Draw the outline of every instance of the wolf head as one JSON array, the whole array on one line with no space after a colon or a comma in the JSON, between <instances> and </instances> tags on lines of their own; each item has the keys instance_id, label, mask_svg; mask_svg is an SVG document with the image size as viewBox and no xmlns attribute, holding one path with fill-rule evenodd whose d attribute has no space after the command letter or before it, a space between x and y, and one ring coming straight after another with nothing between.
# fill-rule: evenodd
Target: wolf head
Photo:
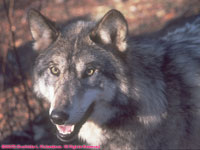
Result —
<instances>
[{"instance_id":1,"label":"wolf head","mask_svg":"<svg viewBox=\"0 0 200 150\"><path fill-rule=\"evenodd\" d=\"M124 77L130 73L126 66L126 56L127 44L126 42L128 30L127 23L122 14L116 10L111 10L98 22L79 21L70 24L62 29L58 29L54 24L54 23L35 10L31 9L29 12L28 17L30 28L34 42L33 48L38 51L39 55L36 61L33 73L34 81L34 91L37 95L37 96L48 100L51 104L49 113L51 120L56 126L58 130L58 137L64 141L70 141L76 138L86 122L94 122L97 126L107 124L118 113L118 109L128 103L126 96L129 94L128 80Z\"/></svg>"}]
</instances>

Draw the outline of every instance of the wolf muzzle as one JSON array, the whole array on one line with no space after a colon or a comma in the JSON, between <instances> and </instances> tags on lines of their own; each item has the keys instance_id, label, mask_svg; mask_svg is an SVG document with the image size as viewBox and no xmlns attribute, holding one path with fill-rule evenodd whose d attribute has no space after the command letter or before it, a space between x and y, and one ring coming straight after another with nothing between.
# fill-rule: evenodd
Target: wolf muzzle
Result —
<instances>
[{"instance_id":1,"label":"wolf muzzle","mask_svg":"<svg viewBox=\"0 0 200 150\"><path fill-rule=\"evenodd\" d=\"M53 124L56 125L57 129L58 129L57 136L60 140L64 142L69 142L67 143L74 141L78 136L79 131L82 126L87 120L90 116L93 111L93 110L95 103L94 101L89 107L85 113L84 114L82 118L77 123L72 125L70 124L66 124L66 123L70 116L65 112L62 110L56 110L58 109L53 110L51 114L50 113L50 118Z\"/></svg>"}]
</instances>

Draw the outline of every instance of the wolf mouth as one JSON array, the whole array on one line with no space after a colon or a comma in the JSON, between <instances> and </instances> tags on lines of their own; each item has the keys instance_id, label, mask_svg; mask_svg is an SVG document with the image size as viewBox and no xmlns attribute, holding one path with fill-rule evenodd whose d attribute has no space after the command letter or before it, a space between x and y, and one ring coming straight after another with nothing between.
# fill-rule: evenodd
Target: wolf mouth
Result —
<instances>
[{"instance_id":1,"label":"wolf mouth","mask_svg":"<svg viewBox=\"0 0 200 150\"><path fill-rule=\"evenodd\" d=\"M82 118L79 122L73 125L56 125L57 129L57 136L62 142L66 142L68 143L74 141L78 136L78 134L82 126L87 120L90 116L93 110L94 106L95 103L93 102L89 107Z\"/></svg>"}]
</instances>

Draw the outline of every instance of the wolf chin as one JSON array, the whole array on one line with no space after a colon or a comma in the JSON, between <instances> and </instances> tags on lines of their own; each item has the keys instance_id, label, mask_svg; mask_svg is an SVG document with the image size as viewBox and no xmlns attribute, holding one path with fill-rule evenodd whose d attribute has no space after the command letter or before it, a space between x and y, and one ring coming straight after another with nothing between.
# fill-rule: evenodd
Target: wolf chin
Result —
<instances>
[{"instance_id":1,"label":"wolf chin","mask_svg":"<svg viewBox=\"0 0 200 150\"><path fill-rule=\"evenodd\" d=\"M39 54L36 60L33 72L34 84L34 91L38 97L45 99L50 102L50 119L57 129L57 137L64 142L71 142L77 138L86 142L90 145L96 146L100 145L102 149L116 150L127 149L125 150L142 149L196 149L200 148L200 46L200 18L197 18L189 23L184 24L162 36L137 38L128 36L128 25L123 15L118 10L111 10L103 16L101 20L97 22L80 20L70 23L62 29L58 27L51 21L35 10L31 9L28 14L28 19L31 33L34 40L33 47Z\"/></svg>"}]
</instances>

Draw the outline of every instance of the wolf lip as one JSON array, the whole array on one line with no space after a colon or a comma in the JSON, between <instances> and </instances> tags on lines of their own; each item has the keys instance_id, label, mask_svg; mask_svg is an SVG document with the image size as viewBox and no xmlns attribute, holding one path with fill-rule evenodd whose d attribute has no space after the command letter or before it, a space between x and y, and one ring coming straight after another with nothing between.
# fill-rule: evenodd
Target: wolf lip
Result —
<instances>
[{"instance_id":1,"label":"wolf lip","mask_svg":"<svg viewBox=\"0 0 200 150\"><path fill-rule=\"evenodd\" d=\"M91 114L93 110L94 106L95 103L92 103L87 110L82 118L77 124L73 125L56 125L58 130L57 131L57 137L63 142L71 142L75 140L78 136L78 134L82 126L87 120Z\"/></svg>"}]
</instances>

